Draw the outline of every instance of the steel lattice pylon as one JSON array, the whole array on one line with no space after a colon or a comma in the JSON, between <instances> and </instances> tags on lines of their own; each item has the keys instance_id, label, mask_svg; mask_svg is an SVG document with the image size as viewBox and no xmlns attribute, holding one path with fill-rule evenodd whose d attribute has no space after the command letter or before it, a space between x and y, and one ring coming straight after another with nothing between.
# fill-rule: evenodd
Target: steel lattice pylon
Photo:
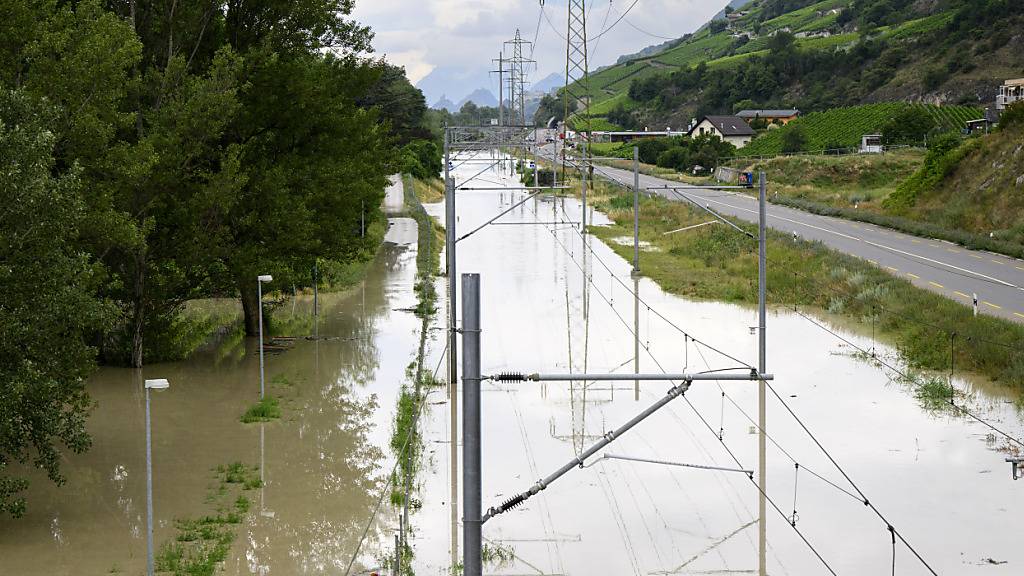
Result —
<instances>
[{"instance_id":1,"label":"steel lattice pylon","mask_svg":"<svg viewBox=\"0 0 1024 576\"><path fill-rule=\"evenodd\" d=\"M525 104L525 95L527 71L527 65L535 62L524 56L523 47L533 43L522 39L520 30L518 28L513 39L504 43L512 46L512 57L508 60L510 64L509 77L509 93L510 109L513 125L526 125Z\"/></svg>"},{"instance_id":2,"label":"steel lattice pylon","mask_svg":"<svg viewBox=\"0 0 1024 576\"><path fill-rule=\"evenodd\" d=\"M573 124L579 132L583 132L588 143L591 130L590 105L591 96L588 61L586 14L586 0L568 0L567 50L565 84L563 95L566 127L569 128L570 118L577 117Z\"/></svg>"}]
</instances>

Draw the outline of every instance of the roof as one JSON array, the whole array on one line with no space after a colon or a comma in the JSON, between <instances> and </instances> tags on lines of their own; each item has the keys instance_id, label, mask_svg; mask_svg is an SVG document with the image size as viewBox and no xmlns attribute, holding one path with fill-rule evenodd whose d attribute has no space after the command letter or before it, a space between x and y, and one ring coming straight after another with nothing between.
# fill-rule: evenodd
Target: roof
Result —
<instances>
[{"instance_id":1,"label":"roof","mask_svg":"<svg viewBox=\"0 0 1024 576\"><path fill-rule=\"evenodd\" d=\"M1021 79L1016 79L1006 80L1003 85L1006 86L1024 86L1024 78L1019 78Z\"/></svg>"},{"instance_id":2,"label":"roof","mask_svg":"<svg viewBox=\"0 0 1024 576\"><path fill-rule=\"evenodd\" d=\"M781 118L797 116L801 113L796 109L766 109L764 110L744 110L737 113L737 116L741 118Z\"/></svg>"},{"instance_id":3,"label":"roof","mask_svg":"<svg viewBox=\"0 0 1024 576\"><path fill-rule=\"evenodd\" d=\"M696 130L699 125L705 121L711 122L720 133L724 136L753 136L757 133L743 120L736 116L706 116L688 133L691 134Z\"/></svg>"}]
</instances>

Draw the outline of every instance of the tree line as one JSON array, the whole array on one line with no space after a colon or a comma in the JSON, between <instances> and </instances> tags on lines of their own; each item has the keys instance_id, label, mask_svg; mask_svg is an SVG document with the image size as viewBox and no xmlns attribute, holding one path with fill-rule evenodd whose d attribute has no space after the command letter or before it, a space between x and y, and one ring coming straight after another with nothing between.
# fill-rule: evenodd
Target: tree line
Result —
<instances>
[{"instance_id":1,"label":"tree line","mask_svg":"<svg viewBox=\"0 0 1024 576\"><path fill-rule=\"evenodd\" d=\"M403 71L372 56L372 31L350 19L355 0L31 0L4 3L4 24L0 26L0 158L4 199L0 212L0 512L22 513L27 482L6 470L14 461L43 468L54 482L61 482L59 444L78 452L90 445L84 424L91 405L82 382L98 362L131 366L174 358L181 311L189 299L217 296L241 298L247 334L257 333L256 275L272 273L278 285L309 286L314 262L350 262L375 250L360 232L362 222L381 218L380 206L390 173L439 169L436 140L427 123L424 96L408 82Z\"/></svg>"}]
</instances>

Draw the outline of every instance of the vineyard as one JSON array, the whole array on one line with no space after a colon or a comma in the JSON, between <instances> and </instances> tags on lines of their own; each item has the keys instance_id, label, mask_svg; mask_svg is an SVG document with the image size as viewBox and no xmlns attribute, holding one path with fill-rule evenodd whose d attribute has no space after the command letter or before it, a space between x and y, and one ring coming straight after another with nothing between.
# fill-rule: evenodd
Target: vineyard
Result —
<instances>
[{"instance_id":1,"label":"vineyard","mask_svg":"<svg viewBox=\"0 0 1024 576\"><path fill-rule=\"evenodd\" d=\"M965 106L938 106L897 102L891 102L846 108L841 108L807 115L782 128L768 131L737 153L742 156L761 156L782 154L784 134L801 126L807 137L806 150L815 151L838 148L855 148L859 146L863 135L880 132L885 124L897 114L911 107L924 108L936 121L941 131L960 131L967 121L981 117L984 113L981 109Z\"/></svg>"}]
</instances>

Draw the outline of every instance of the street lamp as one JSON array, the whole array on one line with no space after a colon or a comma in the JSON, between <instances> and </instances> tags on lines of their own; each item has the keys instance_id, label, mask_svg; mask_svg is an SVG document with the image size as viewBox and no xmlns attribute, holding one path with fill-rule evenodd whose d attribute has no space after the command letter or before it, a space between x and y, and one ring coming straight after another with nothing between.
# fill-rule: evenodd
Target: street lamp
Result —
<instances>
[{"instance_id":1,"label":"street lamp","mask_svg":"<svg viewBox=\"0 0 1024 576\"><path fill-rule=\"evenodd\" d=\"M271 282L273 279L271 275L260 275L257 277L258 285L259 343L260 371L260 399L264 399L264 362L263 339L262 298L262 284Z\"/></svg>"},{"instance_id":2,"label":"street lamp","mask_svg":"<svg viewBox=\"0 0 1024 576\"><path fill-rule=\"evenodd\" d=\"M144 381L146 407L145 412L146 438L147 493L147 576L153 576L154 570L153 525L152 467L151 428L150 405L150 389L161 390L169 388L169 382L165 379L148 379Z\"/></svg>"}]
</instances>

